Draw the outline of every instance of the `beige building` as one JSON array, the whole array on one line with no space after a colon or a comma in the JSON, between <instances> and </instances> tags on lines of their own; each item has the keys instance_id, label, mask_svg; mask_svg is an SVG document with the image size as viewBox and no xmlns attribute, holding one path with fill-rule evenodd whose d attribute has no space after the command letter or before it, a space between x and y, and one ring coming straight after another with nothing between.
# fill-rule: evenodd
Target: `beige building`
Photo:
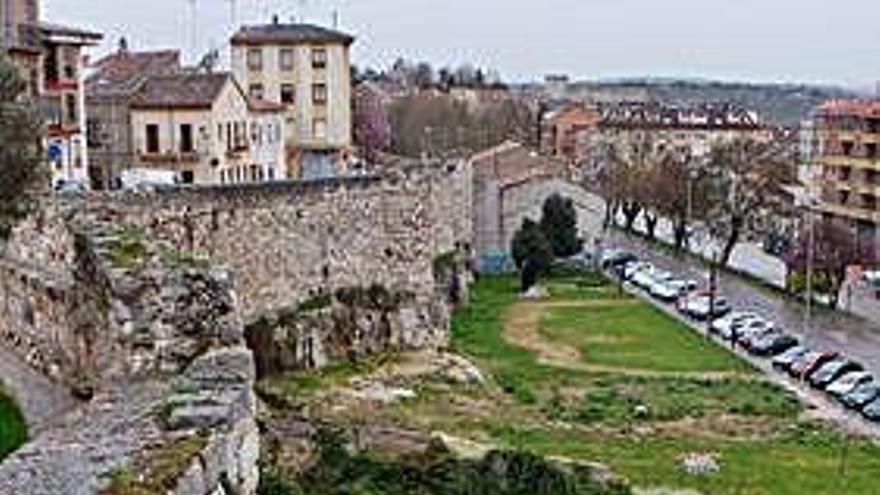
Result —
<instances>
[{"instance_id":1,"label":"beige building","mask_svg":"<svg viewBox=\"0 0 880 495\"><path fill-rule=\"evenodd\" d=\"M27 81L30 94L35 96L39 94L42 83L40 62L42 53L42 46L38 24L40 19L40 0L0 0L0 40L4 53L19 67L21 74Z\"/></svg>"},{"instance_id":2,"label":"beige building","mask_svg":"<svg viewBox=\"0 0 880 495\"><path fill-rule=\"evenodd\" d=\"M252 99L280 104L285 107L287 162L291 178L310 178L333 175L343 170L352 145L351 79L349 49L355 38L343 33L308 24L281 24L276 19L272 24L242 27L232 38L232 70L236 80Z\"/></svg>"},{"instance_id":3,"label":"beige building","mask_svg":"<svg viewBox=\"0 0 880 495\"><path fill-rule=\"evenodd\" d=\"M134 167L173 170L179 173L183 183L200 184L226 184L280 180L287 178L284 163L284 120L282 107L268 102L250 102L240 87L228 73L206 74L194 73L151 76L133 98L130 107Z\"/></svg>"}]
</instances>

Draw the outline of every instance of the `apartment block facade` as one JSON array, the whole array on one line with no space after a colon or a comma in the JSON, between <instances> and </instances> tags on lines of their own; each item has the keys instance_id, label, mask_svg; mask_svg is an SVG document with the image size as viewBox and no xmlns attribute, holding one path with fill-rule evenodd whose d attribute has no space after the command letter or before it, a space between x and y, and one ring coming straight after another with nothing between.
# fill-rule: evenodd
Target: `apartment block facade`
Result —
<instances>
[{"instance_id":1,"label":"apartment block facade","mask_svg":"<svg viewBox=\"0 0 880 495\"><path fill-rule=\"evenodd\" d=\"M308 24L281 24L276 19L271 24L242 27L231 39L232 71L235 78L251 99L283 105L285 117L288 171L291 178L312 178L337 174L343 170L352 146L351 78L350 47L354 41L353 37L340 32Z\"/></svg>"},{"instance_id":2,"label":"apartment block facade","mask_svg":"<svg viewBox=\"0 0 880 495\"><path fill-rule=\"evenodd\" d=\"M818 206L825 215L847 221L858 234L859 238L869 242L880 241L880 101L834 100L825 103L814 112L813 129L818 146L812 151L816 171L811 189L818 202Z\"/></svg>"}]
</instances>

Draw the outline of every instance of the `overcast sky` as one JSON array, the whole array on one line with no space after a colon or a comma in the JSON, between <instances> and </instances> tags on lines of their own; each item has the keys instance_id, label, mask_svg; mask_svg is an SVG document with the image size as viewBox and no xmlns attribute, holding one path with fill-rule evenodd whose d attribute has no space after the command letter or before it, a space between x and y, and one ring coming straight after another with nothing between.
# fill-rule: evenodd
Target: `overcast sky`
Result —
<instances>
[{"instance_id":1,"label":"overcast sky","mask_svg":"<svg viewBox=\"0 0 880 495\"><path fill-rule=\"evenodd\" d=\"M252 23L269 19L276 12L284 19L293 17L331 26L334 9L340 12L340 27L358 36L353 61L360 65L386 66L397 56L430 60L434 65L455 64L466 61L497 68L507 78L520 81L534 80L549 72L564 72L576 78L609 78L635 76L678 76L736 80L837 83L867 85L880 78L880 0L369 0L237 0L238 21ZM94 28L106 34L108 40L99 52L109 50L123 33L135 49L179 47L186 53L192 52L192 0L44 0L45 19ZM213 46L224 48L232 27L231 0L198 0L198 52Z\"/></svg>"}]
</instances>

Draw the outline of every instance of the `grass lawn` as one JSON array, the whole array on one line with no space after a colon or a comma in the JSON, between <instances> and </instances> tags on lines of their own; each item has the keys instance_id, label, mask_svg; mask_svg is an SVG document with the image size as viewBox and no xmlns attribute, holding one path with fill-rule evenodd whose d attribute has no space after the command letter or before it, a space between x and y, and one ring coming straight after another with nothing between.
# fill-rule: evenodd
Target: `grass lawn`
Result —
<instances>
[{"instance_id":1,"label":"grass lawn","mask_svg":"<svg viewBox=\"0 0 880 495\"><path fill-rule=\"evenodd\" d=\"M24 418L15 401L4 392L2 386L0 386L0 461L24 443L27 439L27 426Z\"/></svg>"},{"instance_id":2,"label":"grass lawn","mask_svg":"<svg viewBox=\"0 0 880 495\"><path fill-rule=\"evenodd\" d=\"M485 420L461 419L476 437L487 437L513 447L548 454L606 463L638 486L693 489L712 494L880 494L880 446L863 440L846 441L831 428L799 420L801 406L786 392L762 380L746 364L645 303L615 304L616 289L608 287L609 304L603 307L551 306L541 321L541 333L546 339L579 349L584 363L646 371L645 375L583 372L549 367L538 362L534 353L510 344L503 336L503 315L518 303L515 280L483 279L475 286L471 306L454 316L453 337L455 349L476 359L482 367L489 369L522 410L517 414L509 404L499 408L499 413ZM721 468L717 474L703 477L687 475L680 467L681 457L696 451L716 454ZM719 380L657 376L654 372L736 372L735 376ZM582 298L567 280L562 291L550 289L574 300ZM417 414L430 414L430 404L416 406ZM648 414L635 414L636 405L648 405ZM586 298L597 300L593 291Z\"/></svg>"}]
</instances>

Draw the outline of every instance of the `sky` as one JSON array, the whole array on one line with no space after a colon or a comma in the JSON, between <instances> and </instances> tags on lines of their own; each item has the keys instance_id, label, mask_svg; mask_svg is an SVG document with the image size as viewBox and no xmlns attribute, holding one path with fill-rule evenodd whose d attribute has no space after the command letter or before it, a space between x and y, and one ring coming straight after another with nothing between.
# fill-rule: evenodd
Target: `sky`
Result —
<instances>
[{"instance_id":1,"label":"sky","mask_svg":"<svg viewBox=\"0 0 880 495\"><path fill-rule=\"evenodd\" d=\"M188 56L213 48L225 49L234 24L268 22L273 14L332 27L334 10L339 13L339 28L357 36L352 59L359 66L388 67L396 57L430 61L434 66L457 65L466 62L498 69L506 80L523 82L540 80L546 73L565 73L576 79L602 79L645 76L698 78L764 82L801 82L872 86L880 77L880 0L358 0L43 0L45 19L95 29L106 34L105 44L94 52L95 56L114 48L123 34L133 49L180 47ZM193 2L198 13L194 29Z\"/></svg>"}]
</instances>

